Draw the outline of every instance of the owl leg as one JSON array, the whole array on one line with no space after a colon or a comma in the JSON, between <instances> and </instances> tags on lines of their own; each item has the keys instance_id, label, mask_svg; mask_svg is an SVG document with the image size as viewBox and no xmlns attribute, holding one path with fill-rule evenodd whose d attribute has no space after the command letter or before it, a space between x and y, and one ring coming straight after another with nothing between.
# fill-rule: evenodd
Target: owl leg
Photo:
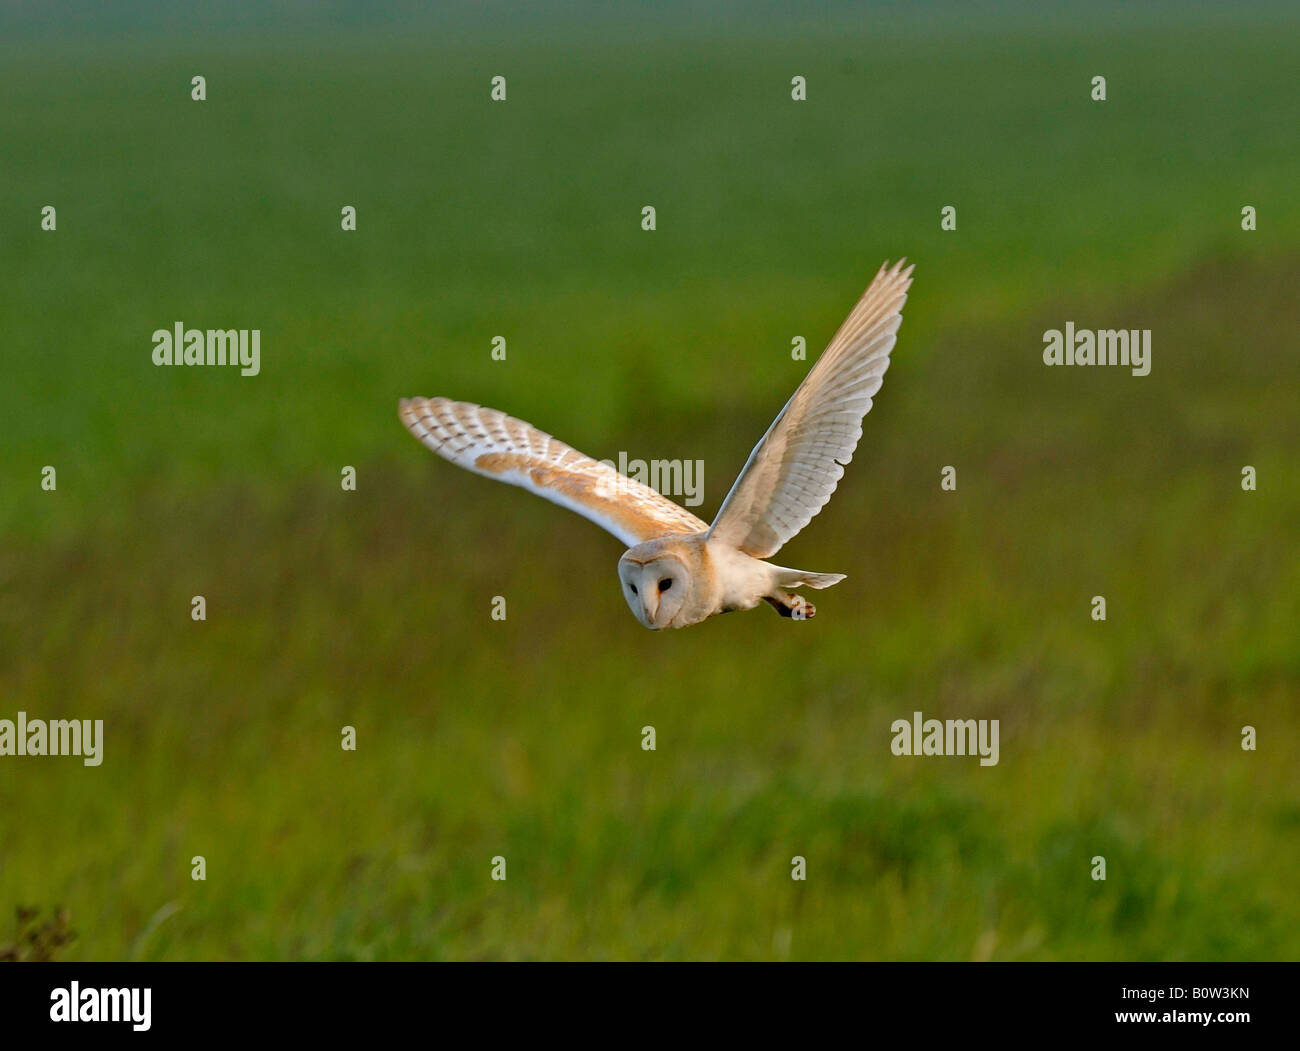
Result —
<instances>
[{"instance_id":1,"label":"owl leg","mask_svg":"<svg viewBox=\"0 0 1300 1051\"><path fill-rule=\"evenodd\" d=\"M764 600L773 606L782 617L798 620L805 620L812 619L816 614L816 607L800 595L792 595L779 591L772 595L764 596Z\"/></svg>"}]
</instances>

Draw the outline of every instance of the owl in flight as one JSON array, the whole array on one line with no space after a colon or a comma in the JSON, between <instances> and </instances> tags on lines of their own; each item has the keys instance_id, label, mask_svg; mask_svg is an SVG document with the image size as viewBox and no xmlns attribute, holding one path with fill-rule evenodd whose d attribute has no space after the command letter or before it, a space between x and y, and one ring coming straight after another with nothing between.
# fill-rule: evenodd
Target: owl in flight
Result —
<instances>
[{"instance_id":1,"label":"owl in flight","mask_svg":"<svg viewBox=\"0 0 1300 1051\"><path fill-rule=\"evenodd\" d=\"M808 524L829 500L862 435L861 423L882 381L898 331L913 269L900 261L891 268L886 263L755 448L710 526L654 490L580 453L525 422L491 409L443 398L401 399L398 413L409 431L440 456L470 471L523 488L592 520L629 546L617 564L623 596L638 622L650 629L680 628L700 622L715 614L753 608L765 600L786 617L806 619L816 615L812 604L783 590L796 587L827 588L843 580L845 575L784 568L765 561Z\"/></svg>"}]
</instances>

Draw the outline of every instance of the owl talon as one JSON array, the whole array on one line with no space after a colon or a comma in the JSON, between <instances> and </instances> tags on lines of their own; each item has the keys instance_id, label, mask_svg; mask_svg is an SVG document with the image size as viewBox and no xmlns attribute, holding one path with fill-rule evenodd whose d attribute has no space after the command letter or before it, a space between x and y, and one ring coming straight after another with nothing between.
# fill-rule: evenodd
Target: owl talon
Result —
<instances>
[{"instance_id":1,"label":"owl talon","mask_svg":"<svg viewBox=\"0 0 1300 1051\"><path fill-rule=\"evenodd\" d=\"M783 592L773 596L765 596L765 601L772 605L782 617L798 620L809 620L816 616L816 606L799 595L790 595Z\"/></svg>"}]
</instances>

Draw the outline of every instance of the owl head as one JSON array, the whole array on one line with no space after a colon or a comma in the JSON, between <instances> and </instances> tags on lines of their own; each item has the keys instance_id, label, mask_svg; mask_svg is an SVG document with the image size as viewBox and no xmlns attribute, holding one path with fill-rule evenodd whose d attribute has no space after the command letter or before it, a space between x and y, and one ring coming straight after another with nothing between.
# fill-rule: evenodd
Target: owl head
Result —
<instances>
[{"instance_id":1,"label":"owl head","mask_svg":"<svg viewBox=\"0 0 1300 1051\"><path fill-rule=\"evenodd\" d=\"M618 569L623 596L633 614L642 625L653 630L683 626L680 616L688 607L695 584L700 553L674 536L645 542L627 550L619 561Z\"/></svg>"}]
</instances>

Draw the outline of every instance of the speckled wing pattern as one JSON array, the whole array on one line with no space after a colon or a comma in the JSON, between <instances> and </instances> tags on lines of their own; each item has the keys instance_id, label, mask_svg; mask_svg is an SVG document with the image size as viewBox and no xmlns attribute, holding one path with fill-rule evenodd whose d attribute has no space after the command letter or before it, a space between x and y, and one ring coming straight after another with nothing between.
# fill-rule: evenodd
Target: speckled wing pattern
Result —
<instances>
[{"instance_id":1,"label":"speckled wing pattern","mask_svg":"<svg viewBox=\"0 0 1300 1051\"><path fill-rule=\"evenodd\" d=\"M831 497L862 435L862 421L880 387L897 334L913 268L900 261L891 268L886 263L752 453L710 528L710 535L756 558L770 557L810 522Z\"/></svg>"},{"instance_id":2,"label":"speckled wing pattern","mask_svg":"<svg viewBox=\"0 0 1300 1051\"><path fill-rule=\"evenodd\" d=\"M420 441L442 457L472 472L523 488L595 522L630 547L650 539L671 534L703 532L708 524L652 489L579 452L529 424L496 410L440 397L401 399L398 412L404 424Z\"/></svg>"}]
</instances>

